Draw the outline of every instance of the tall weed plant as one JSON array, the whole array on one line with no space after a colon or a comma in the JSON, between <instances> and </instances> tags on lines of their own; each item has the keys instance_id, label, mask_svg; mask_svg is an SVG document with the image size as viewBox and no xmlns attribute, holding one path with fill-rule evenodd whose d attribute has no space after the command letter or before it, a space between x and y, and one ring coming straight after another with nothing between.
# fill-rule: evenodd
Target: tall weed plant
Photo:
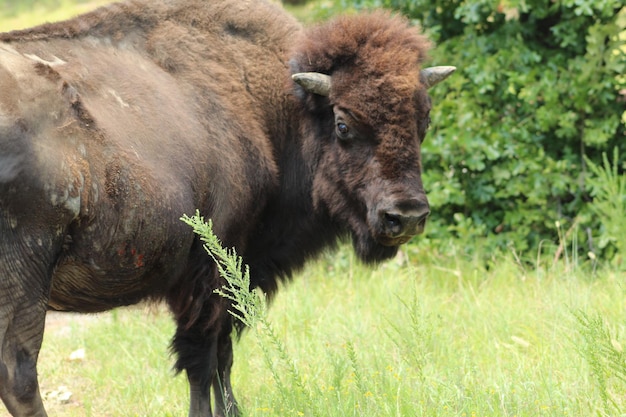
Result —
<instances>
[{"instance_id":1,"label":"tall weed plant","mask_svg":"<svg viewBox=\"0 0 626 417\"><path fill-rule=\"evenodd\" d=\"M574 314L582 341L577 347L578 351L588 364L592 378L595 384L602 402L602 408L598 413L604 416L626 415L626 406L623 395L626 390L626 354L618 340L614 337L603 319L599 313L591 315L582 311L578 311Z\"/></svg>"},{"instance_id":2,"label":"tall weed plant","mask_svg":"<svg viewBox=\"0 0 626 417\"><path fill-rule=\"evenodd\" d=\"M626 176L620 168L619 149L614 147L612 161L609 161L607 154L602 153L602 164L597 164L587 157L585 160L592 175L586 179L591 189L591 194L593 201L590 205L591 211L600 219L601 229L598 234L600 238L597 242L600 249L609 249L611 245L617 253L612 253L615 263L625 266L624 260L626 256L626 213Z\"/></svg>"},{"instance_id":3,"label":"tall weed plant","mask_svg":"<svg viewBox=\"0 0 626 417\"><path fill-rule=\"evenodd\" d=\"M238 256L234 248L228 249L223 247L218 237L213 233L211 221L206 222L197 211L193 217L183 216L181 220L191 226L196 233L204 243L204 248L215 262L221 276L225 279L226 283L222 288L215 290L218 294L232 302L230 313L247 327L251 329L258 338L265 362L272 375L275 384L282 398L284 407L291 412L305 410L307 415L318 416L309 389L305 384L296 364L289 355L285 346L277 334L272 325L267 319L267 305L264 295L251 289L249 270L243 263L242 258ZM284 381L282 375L282 367L286 370L289 377L289 381Z\"/></svg>"}]
</instances>

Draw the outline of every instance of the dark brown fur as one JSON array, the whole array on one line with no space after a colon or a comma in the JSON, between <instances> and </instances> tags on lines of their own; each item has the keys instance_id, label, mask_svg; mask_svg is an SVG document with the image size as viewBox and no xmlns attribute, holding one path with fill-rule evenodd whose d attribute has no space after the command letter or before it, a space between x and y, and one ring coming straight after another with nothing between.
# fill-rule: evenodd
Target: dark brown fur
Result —
<instances>
[{"instance_id":1,"label":"dark brown fur","mask_svg":"<svg viewBox=\"0 0 626 417\"><path fill-rule=\"evenodd\" d=\"M394 256L399 245L422 230L428 205L421 181L420 148L427 127L430 101L418 75L430 43L403 19L383 12L340 18L306 31L279 7L259 0L171 0L148 2L130 1L105 7L69 21L0 35L0 346L0 396L14 416L45 416L38 390L36 366L46 309L94 312L151 299L167 301L178 325L171 347L177 356L176 369L187 373L191 387L190 417L212 416L209 390L214 388L217 416L236 409L230 384L232 322L226 301L213 293L223 282L195 235L178 218L199 208L226 246L234 246L250 266L252 285L272 295L281 281L340 238L351 238L359 257L372 264ZM306 92L290 80L291 73L312 71L331 75L334 86L327 97ZM405 211L421 218L403 232L395 231ZM349 127L350 137L341 138L337 130L339 121Z\"/></svg>"}]
</instances>

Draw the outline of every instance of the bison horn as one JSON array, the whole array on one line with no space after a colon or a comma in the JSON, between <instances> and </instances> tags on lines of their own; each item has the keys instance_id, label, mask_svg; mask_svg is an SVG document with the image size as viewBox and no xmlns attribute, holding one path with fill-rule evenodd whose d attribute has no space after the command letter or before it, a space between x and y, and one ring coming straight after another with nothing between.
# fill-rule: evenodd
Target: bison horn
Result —
<instances>
[{"instance_id":1,"label":"bison horn","mask_svg":"<svg viewBox=\"0 0 626 417\"><path fill-rule=\"evenodd\" d=\"M296 73L292 75L292 79L306 91L312 93L322 96L329 96L331 88L331 77L325 74L314 72L307 72L303 73Z\"/></svg>"},{"instance_id":2,"label":"bison horn","mask_svg":"<svg viewBox=\"0 0 626 417\"><path fill-rule=\"evenodd\" d=\"M436 66L423 69L420 72L420 77L423 84L427 89L431 87L444 80L456 70L456 67L452 66Z\"/></svg>"}]
</instances>

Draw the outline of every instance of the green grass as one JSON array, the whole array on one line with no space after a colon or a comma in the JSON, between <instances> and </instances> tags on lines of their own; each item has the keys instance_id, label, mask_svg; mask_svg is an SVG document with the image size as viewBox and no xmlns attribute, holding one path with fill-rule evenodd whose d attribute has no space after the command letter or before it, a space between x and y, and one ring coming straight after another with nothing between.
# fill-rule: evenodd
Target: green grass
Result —
<instances>
[{"instance_id":1,"label":"green grass","mask_svg":"<svg viewBox=\"0 0 626 417\"><path fill-rule=\"evenodd\" d=\"M54 398L46 399L46 405L51 415L58 416L154 416L181 415L185 414L186 382L183 377L173 378L167 348L174 326L165 313L154 307L142 307L131 309L123 309L96 316L58 316L48 325L40 358L40 382L42 393L46 396L62 387L72 393L69 403L62 404ZM71 354L79 349L85 349L85 358L81 360L70 360Z\"/></svg>"},{"instance_id":2,"label":"green grass","mask_svg":"<svg viewBox=\"0 0 626 417\"><path fill-rule=\"evenodd\" d=\"M21 29L48 22L52 22L67 19L77 15L94 9L99 6L113 2L113 0L33 0L29 1L19 0L0 0L0 32L4 32L17 29Z\"/></svg>"},{"instance_id":3,"label":"green grass","mask_svg":"<svg viewBox=\"0 0 626 417\"><path fill-rule=\"evenodd\" d=\"M498 260L497 267L488 271L476 263L451 256L410 251L406 261L393 261L373 270L359 265L347 248L312 265L281 292L269 310L268 322L275 334L270 338L260 325L246 332L235 348L234 387L246 416L557 416L618 415L626 412L623 345L626 320L625 274L609 270L592 273L581 267L572 271L559 265L527 271L507 256ZM174 328L164 309L125 309L79 324L50 331L45 338L39 366L43 392L65 385L73 394L70 404L47 403L55 416L154 416L185 415L187 404L187 388L184 376L173 377L167 347ZM85 361L68 361L69 354L80 347L86 350ZM280 353L273 337L284 347L286 358ZM270 353L271 367L263 350Z\"/></svg>"}]
</instances>

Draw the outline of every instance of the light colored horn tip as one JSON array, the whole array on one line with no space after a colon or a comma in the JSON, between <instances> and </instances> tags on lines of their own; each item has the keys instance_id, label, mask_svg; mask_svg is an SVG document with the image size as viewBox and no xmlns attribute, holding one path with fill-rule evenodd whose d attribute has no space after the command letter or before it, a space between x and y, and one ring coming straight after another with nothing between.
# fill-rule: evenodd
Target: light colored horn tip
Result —
<instances>
[{"instance_id":1,"label":"light colored horn tip","mask_svg":"<svg viewBox=\"0 0 626 417\"><path fill-rule=\"evenodd\" d=\"M454 72L456 71L457 67L453 66L435 66L437 67L432 67L427 69L427 72L429 69L431 73L436 74L440 77L446 77L450 75Z\"/></svg>"},{"instance_id":2,"label":"light colored horn tip","mask_svg":"<svg viewBox=\"0 0 626 417\"><path fill-rule=\"evenodd\" d=\"M457 68L453 66L434 66L436 67L431 67L421 70L421 78L423 83L426 88L429 88L439 83L444 80L452 74Z\"/></svg>"},{"instance_id":3,"label":"light colored horn tip","mask_svg":"<svg viewBox=\"0 0 626 417\"><path fill-rule=\"evenodd\" d=\"M331 76L324 74L312 72L308 72L306 73L298 73L292 74L292 79L303 88L308 92L324 96L328 96L330 92L332 80L331 82Z\"/></svg>"}]
</instances>

